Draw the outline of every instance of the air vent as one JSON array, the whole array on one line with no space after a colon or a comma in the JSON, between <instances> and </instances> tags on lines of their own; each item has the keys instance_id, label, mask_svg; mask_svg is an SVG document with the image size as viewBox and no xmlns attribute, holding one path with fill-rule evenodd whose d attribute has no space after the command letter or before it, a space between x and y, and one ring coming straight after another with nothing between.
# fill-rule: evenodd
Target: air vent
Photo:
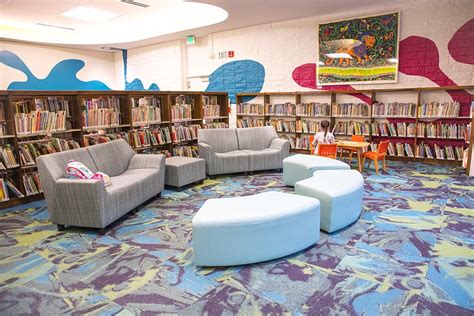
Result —
<instances>
[{"instance_id":1,"label":"air vent","mask_svg":"<svg viewBox=\"0 0 474 316\"><path fill-rule=\"evenodd\" d=\"M124 3L137 6L144 8L148 8L149 6L149 5L142 3L132 0L121 0L122 3Z\"/></svg>"},{"instance_id":2,"label":"air vent","mask_svg":"<svg viewBox=\"0 0 474 316\"><path fill-rule=\"evenodd\" d=\"M55 25L40 23L36 23L36 25L47 27L60 29L74 31L72 30L76 30L73 28L67 27Z\"/></svg>"}]
</instances>

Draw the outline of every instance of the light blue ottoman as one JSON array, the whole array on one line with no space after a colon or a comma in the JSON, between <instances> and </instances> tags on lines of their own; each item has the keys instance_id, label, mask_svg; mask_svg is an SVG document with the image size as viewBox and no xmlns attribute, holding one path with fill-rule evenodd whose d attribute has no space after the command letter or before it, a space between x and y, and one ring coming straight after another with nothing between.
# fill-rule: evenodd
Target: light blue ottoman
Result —
<instances>
[{"instance_id":1,"label":"light blue ottoman","mask_svg":"<svg viewBox=\"0 0 474 316\"><path fill-rule=\"evenodd\" d=\"M316 199L287 193L273 192L267 192L250 196L207 200L196 214L192 221L194 257L194 263L199 266L225 266L246 264L270 260L288 255L309 247L318 241L320 236L320 202Z\"/></svg>"},{"instance_id":2,"label":"light blue ottoman","mask_svg":"<svg viewBox=\"0 0 474 316\"><path fill-rule=\"evenodd\" d=\"M349 165L343 162L330 158L311 155L297 154L288 157L283 160L283 183L288 186L294 186L296 182L312 177L314 172L320 170L349 170L351 169Z\"/></svg>"},{"instance_id":3,"label":"light blue ottoman","mask_svg":"<svg viewBox=\"0 0 474 316\"><path fill-rule=\"evenodd\" d=\"M300 181L295 184L295 194L316 198L321 202L321 229L330 233L343 228L349 225L357 220L361 214L364 185L364 179L360 172L353 170L324 170L315 172L313 177Z\"/></svg>"}]
</instances>

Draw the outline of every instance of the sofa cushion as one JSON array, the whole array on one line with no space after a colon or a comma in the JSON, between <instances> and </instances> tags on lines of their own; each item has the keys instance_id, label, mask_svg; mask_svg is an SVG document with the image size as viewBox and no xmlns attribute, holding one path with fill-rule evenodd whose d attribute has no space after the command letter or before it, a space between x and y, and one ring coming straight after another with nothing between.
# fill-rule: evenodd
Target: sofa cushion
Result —
<instances>
[{"instance_id":1,"label":"sofa cushion","mask_svg":"<svg viewBox=\"0 0 474 316\"><path fill-rule=\"evenodd\" d=\"M216 153L224 153L232 151L238 150L238 143L236 129L230 128L224 129L198 129L198 141L205 143L211 146Z\"/></svg>"},{"instance_id":2,"label":"sofa cushion","mask_svg":"<svg viewBox=\"0 0 474 316\"><path fill-rule=\"evenodd\" d=\"M75 160L83 164L93 173L97 172L97 168L91 156L86 148L81 148L68 151L50 154L41 156L37 158L37 162L42 172L47 172L50 177L54 180L61 178L66 178L68 177L66 169L67 165L70 160Z\"/></svg>"},{"instance_id":3,"label":"sofa cushion","mask_svg":"<svg viewBox=\"0 0 474 316\"><path fill-rule=\"evenodd\" d=\"M105 143L96 145L88 147L87 148L98 170L107 174L111 177L117 176L123 173L128 167L130 161L132 157L135 153L128 143L124 139L120 139Z\"/></svg>"},{"instance_id":4,"label":"sofa cushion","mask_svg":"<svg viewBox=\"0 0 474 316\"><path fill-rule=\"evenodd\" d=\"M237 129L237 133L239 148L239 150L262 150L270 147L270 145L273 139L278 137L278 136L275 130L272 126L267 126L265 127L245 128L241 128Z\"/></svg>"},{"instance_id":5,"label":"sofa cushion","mask_svg":"<svg viewBox=\"0 0 474 316\"><path fill-rule=\"evenodd\" d=\"M157 189L159 186L159 169L149 168L147 169L135 169L127 170L120 175L111 177L111 185L106 188L107 201L106 205L108 210L112 214L107 214L106 222L110 222L109 219L115 220L121 216L157 194Z\"/></svg>"},{"instance_id":6,"label":"sofa cushion","mask_svg":"<svg viewBox=\"0 0 474 316\"><path fill-rule=\"evenodd\" d=\"M245 172L249 171L249 160L247 152L235 150L237 151L233 151L225 153L216 153L216 162L214 168L214 174L220 174L241 172Z\"/></svg>"},{"instance_id":7,"label":"sofa cushion","mask_svg":"<svg viewBox=\"0 0 474 316\"><path fill-rule=\"evenodd\" d=\"M280 150L268 148L261 150L243 150L249 157L249 171L253 171L275 169L281 169L283 166L283 160L282 155Z\"/></svg>"}]
</instances>

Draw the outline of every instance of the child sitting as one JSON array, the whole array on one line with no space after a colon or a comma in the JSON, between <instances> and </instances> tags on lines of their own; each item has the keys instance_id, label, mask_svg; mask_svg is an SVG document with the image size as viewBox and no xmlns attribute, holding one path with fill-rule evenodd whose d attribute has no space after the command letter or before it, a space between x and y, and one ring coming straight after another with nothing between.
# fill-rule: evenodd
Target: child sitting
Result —
<instances>
[{"instance_id":1,"label":"child sitting","mask_svg":"<svg viewBox=\"0 0 474 316\"><path fill-rule=\"evenodd\" d=\"M334 144L335 142L335 138L333 134L329 131L330 123L329 121L325 120L323 120L320 124L322 131L317 132L314 136L313 145L315 148L315 152L317 155L318 151L318 145L321 144Z\"/></svg>"}]
</instances>

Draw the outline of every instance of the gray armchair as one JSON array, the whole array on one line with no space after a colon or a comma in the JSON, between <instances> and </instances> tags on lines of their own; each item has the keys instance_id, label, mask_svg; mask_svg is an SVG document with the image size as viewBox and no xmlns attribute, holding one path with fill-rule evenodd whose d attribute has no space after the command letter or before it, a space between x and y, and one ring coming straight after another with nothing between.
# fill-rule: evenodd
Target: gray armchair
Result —
<instances>
[{"instance_id":1,"label":"gray armchair","mask_svg":"<svg viewBox=\"0 0 474 316\"><path fill-rule=\"evenodd\" d=\"M53 223L57 224L60 230L64 229L66 225L97 228L103 234L104 228L141 204L151 198L160 194L164 187L165 167L165 157L161 155L148 155L136 154L125 140L117 140L111 142L74 150L37 157L37 162L44 193L50 217ZM69 159L74 159L84 164L94 172L100 171L110 175L112 185L105 187L100 180L83 180L67 179L66 166Z\"/></svg>"}]
</instances>

